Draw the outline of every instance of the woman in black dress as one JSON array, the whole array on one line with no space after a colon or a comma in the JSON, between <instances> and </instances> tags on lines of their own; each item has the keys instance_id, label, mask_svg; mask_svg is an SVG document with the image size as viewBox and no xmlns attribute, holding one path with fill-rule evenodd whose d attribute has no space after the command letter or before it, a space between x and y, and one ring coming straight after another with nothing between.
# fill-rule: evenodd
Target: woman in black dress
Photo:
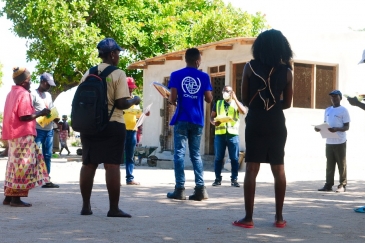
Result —
<instances>
[{"instance_id":1,"label":"woman in black dress","mask_svg":"<svg viewBox=\"0 0 365 243\"><path fill-rule=\"evenodd\" d=\"M246 128L245 132L246 148L246 157L245 159L247 164L244 182L244 194L246 215L243 219L233 222L233 225L248 228L254 228L253 218L253 213L256 179L260 167L260 163L270 163L272 172L275 180L275 195L276 207L275 226L282 228L286 226L286 221L283 220L282 211L286 188L286 180L284 168L284 150L287 134L283 109L291 108L292 97L293 93L292 88L292 68L290 62L293 54L290 45L285 37L280 31L272 29L259 34L252 47L252 51L254 59L245 65L243 74L242 87L242 96L243 102L249 109L246 119Z\"/></svg>"}]
</instances>

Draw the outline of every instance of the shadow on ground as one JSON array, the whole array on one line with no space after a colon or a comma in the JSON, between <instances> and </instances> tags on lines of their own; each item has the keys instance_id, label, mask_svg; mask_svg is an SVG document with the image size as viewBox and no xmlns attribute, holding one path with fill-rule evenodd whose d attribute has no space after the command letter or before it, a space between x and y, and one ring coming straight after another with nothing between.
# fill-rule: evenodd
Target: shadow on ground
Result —
<instances>
[{"instance_id":1,"label":"shadow on ground","mask_svg":"<svg viewBox=\"0 0 365 243\"><path fill-rule=\"evenodd\" d=\"M8 206L0 206L2 242L17 242L30 240L38 242L203 242L363 242L365 238L363 231L363 221L365 215L354 213L352 209L365 203L362 188L364 181L352 181L348 184L359 186L353 186L345 193L338 193L332 192L322 193L317 191L317 187L321 185L323 181L304 181L288 183L284 212L284 217L288 222L287 228L279 229L272 226L275 216L273 183L257 183L257 187L254 216L255 224L255 229L245 229L232 226L231 222L244 217L243 188L233 188L227 183L219 187L206 186L211 199L202 202L172 200L166 199L166 193L173 188L173 184L153 183L143 186L121 186L121 194L120 207L134 217L130 219L106 218L108 207L108 195L104 184L94 184L92 199L92 209L94 214L90 216L80 216L81 202L81 197L77 180L65 184L61 184L60 189L46 189L38 188L31 191L30 196L27 200L33 203L33 208L12 208ZM186 194L192 193L194 181L187 181ZM208 186L214 181L206 181Z\"/></svg>"}]
</instances>

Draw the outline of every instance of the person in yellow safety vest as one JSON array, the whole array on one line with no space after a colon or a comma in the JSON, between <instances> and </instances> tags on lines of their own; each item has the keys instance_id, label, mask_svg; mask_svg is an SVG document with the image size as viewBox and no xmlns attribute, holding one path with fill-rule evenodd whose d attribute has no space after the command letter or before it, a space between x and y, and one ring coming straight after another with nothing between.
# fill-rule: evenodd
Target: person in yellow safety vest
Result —
<instances>
[{"instance_id":1,"label":"person in yellow safety vest","mask_svg":"<svg viewBox=\"0 0 365 243\"><path fill-rule=\"evenodd\" d=\"M211 114L211 124L215 126L215 137L214 141L215 159L214 161L215 173L216 178L212 186L220 186L222 179L221 173L224 162L224 159L226 148L228 148L229 156L231 163L231 186L240 187L240 185L237 181L239 162L238 164L239 152L239 113L245 114L246 108L238 100L231 86L227 85L222 89L223 100L218 100L214 105ZM225 122L222 121L229 119L229 121ZM223 120L218 119L223 117Z\"/></svg>"},{"instance_id":2,"label":"person in yellow safety vest","mask_svg":"<svg viewBox=\"0 0 365 243\"><path fill-rule=\"evenodd\" d=\"M125 160L126 176L126 185L140 185L140 183L135 181L133 176L134 164L134 155L135 149L137 142L137 128L135 129L136 124L138 119L141 115L136 115L132 113L124 112L124 118L126 129L126 137L124 151ZM130 94L131 98L133 98L133 92L137 87L133 78L131 77L127 77L127 81ZM136 105L129 107L132 109L140 109L140 105ZM148 112L144 115L148 116L151 114Z\"/></svg>"}]
</instances>

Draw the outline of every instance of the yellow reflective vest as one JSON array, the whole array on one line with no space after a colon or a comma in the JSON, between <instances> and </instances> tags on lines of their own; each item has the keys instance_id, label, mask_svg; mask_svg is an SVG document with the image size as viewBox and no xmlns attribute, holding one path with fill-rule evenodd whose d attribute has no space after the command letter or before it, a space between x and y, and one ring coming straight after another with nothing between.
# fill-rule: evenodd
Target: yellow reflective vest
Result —
<instances>
[{"instance_id":1,"label":"yellow reflective vest","mask_svg":"<svg viewBox=\"0 0 365 243\"><path fill-rule=\"evenodd\" d=\"M232 122L222 123L218 126L215 127L215 134L218 135L222 135L227 133L234 135L239 135L239 113L238 108L236 104L233 100L231 101L230 105L226 111L224 107L224 100L218 100L216 106L217 117L222 116L228 116L232 118L233 120Z\"/></svg>"}]
</instances>

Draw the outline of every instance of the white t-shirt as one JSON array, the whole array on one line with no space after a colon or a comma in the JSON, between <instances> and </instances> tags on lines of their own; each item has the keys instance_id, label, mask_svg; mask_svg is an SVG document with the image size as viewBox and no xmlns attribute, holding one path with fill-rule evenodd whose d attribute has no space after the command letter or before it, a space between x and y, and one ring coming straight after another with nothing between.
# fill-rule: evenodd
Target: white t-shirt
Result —
<instances>
[{"instance_id":1,"label":"white t-shirt","mask_svg":"<svg viewBox=\"0 0 365 243\"><path fill-rule=\"evenodd\" d=\"M37 88L36 90L32 90L31 93L33 101L33 105L35 109L36 112L41 111L46 108L50 109L54 106L53 103L51 94L48 92L40 92ZM36 129L44 130L49 131L53 129L53 122L51 122L51 123L44 127L41 127L37 122L36 125Z\"/></svg>"},{"instance_id":2,"label":"white t-shirt","mask_svg":"<svg viewBox=\"0 0 365 243\"><path fill-rule=\"evenodd\" d=\"M350 117L348 111L345 107L341 106L337 107L329 106L331 107L326 108L325 112L324 121L331 127L343 127L344 123L349 123L350 121ZM346 136L346 132L335 132L338 134L339 138L327 138L326 143L329 144L341 144L346 142L347 140Z\"/></svg>"}]
</instances>

